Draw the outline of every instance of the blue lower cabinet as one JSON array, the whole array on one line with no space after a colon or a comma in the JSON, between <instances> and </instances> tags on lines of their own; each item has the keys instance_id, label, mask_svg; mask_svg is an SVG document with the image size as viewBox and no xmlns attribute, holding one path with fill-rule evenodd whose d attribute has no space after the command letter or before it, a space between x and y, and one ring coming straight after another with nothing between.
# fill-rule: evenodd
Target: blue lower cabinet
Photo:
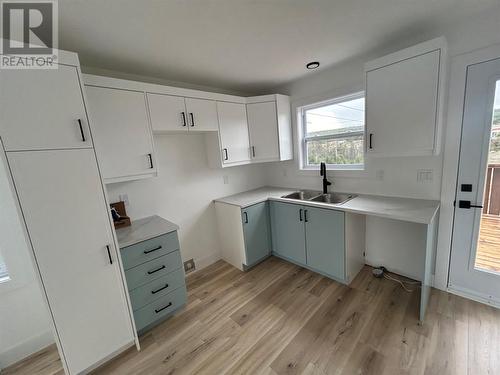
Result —
<instances>
[{"instance_id":1,"label":"blue lower cabinet","mask_svg":"<svg viewBox=\"0 0 500 375\"><path fill-rule=\"evenodd\" d=\"M143 331L153 326L170 315L185 304L187 300L187 296L183 266L176 231L122 249L122 259L128 259L123 263L130 267L124 270L137 331Z\"/></svg>"},{"instance_id":2,"label":"blue lower cabinet","mask_svg":"<svg viewBox=\"0 0 500 375\"><path fill-rule=\"evenodd\" d=\"M133 312L137 331L140 331L149 326L152 326L160 320L168 316L186 303L187 297L186 287L182 287L175 290L147 305Z\"/></svg>"},{"instance_id":3,"label":"blue lower cabinet","mask_svg":"<svg viewBox=\"0 0 500 375\"><path fill-rule=\"evenodd\" d=\"M299 205L285 203L272 201L270 206L272 233L272 248L274 253L285 258L303 265L306 265L306 254L305 231L304 219L303 215L304 211L304 207Z\"/></svg>"},{"instance_id":4,"label":"blue lower cabinet","mask_svg":"<svg viewBox=\"0 0 500 375\"><path fill-rule=\"evenodd\" d=\"M313 269L339 280L345 280L345 253L344 212L318 208L308 207L304 207L307 256L307 265Z\"/></svg>"},{"instance_id":5,"label":"blue lower cabinet","mask_svg":"<svg viewBox=\"0 0 500 375\"><path fill-rule=\"evenodd\" d=\"M249 267L257 263L267 257L271 251L271 239L269 213L269 206L268 202L264 202L247 207L242 210L242 218L245 247L246 261L246 266Z\"/></svg>"}]
</instances>

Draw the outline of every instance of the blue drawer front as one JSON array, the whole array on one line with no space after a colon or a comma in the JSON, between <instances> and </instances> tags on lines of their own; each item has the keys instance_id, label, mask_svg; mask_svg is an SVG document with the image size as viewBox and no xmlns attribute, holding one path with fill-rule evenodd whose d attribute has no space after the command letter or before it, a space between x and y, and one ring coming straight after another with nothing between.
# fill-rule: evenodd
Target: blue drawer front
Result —
<instances>
[{"instance_id":1,"label":"blue drawer front","mask_svg":"<svg viewBox=\"0 0 500 375\"><path fill-rule=\"evenodd\" d=\"M185 279L183 269L178 269L149 283L130 291L130 296L132 307L134 311L160 298L165 296L174 290L185 285Z\"/></svg>"},{"instance_id":2,"label":"blue drawer front","mask_svg":"<svg viewBox=\"0 0 500 375\"><path fill-rule=\"evenodd\" d=\"M186 303L187 297L187 293L184 286L175 290L134 312L134 316L137 330L139 331L151 324L165 317Z\"/></svg>"},{"instance_id":3,"label":"blue drawer front","mask_svg":"<svg viewBox=\"0 0 500 375\"><path fill-rule=\"evenodd\" d=\"M139 265L131 269L126 270L125 273L129 291L149 283L162 277L167 275L169 273L182 267L182 261L179 251L175 251L160 257Z\"/></svg>"},{"instance_id":4,"label":"blue drawer front","mask_svg":"<svg viewBox=\"0 0 500 375\"><path fill-rule=\"evenodd\" d=\"M167 234L147 240L121 249L121 256L124 268L126 270L134 267L177 250L179 250L179 244L177 232L172 232Z\"/></svg>"}]
</instances>

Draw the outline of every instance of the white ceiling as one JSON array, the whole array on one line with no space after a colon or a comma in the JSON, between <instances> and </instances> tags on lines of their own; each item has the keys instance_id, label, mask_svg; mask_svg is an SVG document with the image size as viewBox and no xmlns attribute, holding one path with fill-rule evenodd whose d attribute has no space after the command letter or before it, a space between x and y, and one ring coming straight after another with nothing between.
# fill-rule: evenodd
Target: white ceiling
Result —
<instances>
[{"instance_id":1,"label":"white ceiling","mask_svg":"<svg viewBox=\"0 0 500 375\"><path fill-rule=\"evenodd\" d=\"M78 52L82 65L196 84L249 93L265 91L302 77L310 72L305 69L306 62L317 60L321 62L321 69L370 52L393 43L398 43L413 35L440 30L443 22L449 24L488 10L499 4L498 0L164 0L59 0L60 48Z\"/></svg>"}]
</instances>

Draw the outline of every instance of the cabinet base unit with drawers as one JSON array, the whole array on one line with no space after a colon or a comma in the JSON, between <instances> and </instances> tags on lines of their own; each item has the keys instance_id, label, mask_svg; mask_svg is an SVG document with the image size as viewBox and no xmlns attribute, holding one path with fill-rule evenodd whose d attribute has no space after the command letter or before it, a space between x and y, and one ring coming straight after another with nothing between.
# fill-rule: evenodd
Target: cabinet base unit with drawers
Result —
<instances>
[{"instance_id":1,"label":"cabinet base unit with drawers","mask_svg":"<svg viewBox=\"0 0 500 375\"><path fill-rule=\"evenodd\" d=\"M258 203L244 208L235 205L219 202L215 202L216 214L218 224L221 243L222 257L226 262L243 271L255 265L266 258L271 254L271 235L269 215L269 202L264 202Z\"/></svg>"},{"instance_id":2,"label":"cabinet base unit with drawers","mask_svg":"<svg viewBox=\"0 0 500 375\"><path fill-rule=\"evenodd\" d=\"M121 251L121 256L124 269L137 332L143 332L164 320L186 304L187 296L183 266L177 232L177 226L157 216L153 216L143 219L134 221L130 227L122 228L117 230L117 236Z\"/></svg>"},{"instance_id":3,"label":"cabinet base unit with drawers","mask_svg":"<svg viewBox=\"0 0 500 375\"><path fill-rule=\"evenodd\" d=\"M343 283L349 284L354 278L364 265L365 238L365 216L326 208L322 208L290 203L270 201L270 209L272 236L272 254L312 270Z\"/></svg>"}]
</instances>

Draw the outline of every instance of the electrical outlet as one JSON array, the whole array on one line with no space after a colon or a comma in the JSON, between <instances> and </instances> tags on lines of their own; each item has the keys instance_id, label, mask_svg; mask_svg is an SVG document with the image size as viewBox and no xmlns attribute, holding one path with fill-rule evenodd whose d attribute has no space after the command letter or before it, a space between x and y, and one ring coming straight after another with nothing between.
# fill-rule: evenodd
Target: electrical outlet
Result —
<instances>
[{"instance_id":1,"label":"electrical outlet","mask_svg":"<svg viewBox=\"0 0 500 375\"><path fill-rule=\"evenodd\" d=\"M184 262L184 270L186 274L192 272L196 269L194 259L190 259Z\"/></svg>"},{"instance_id":2,"label":"electrical outlet","mask_svg":"<svg viewBox=\"0 0 500 375\"><path fill-rule=\"evenodd\" d=\"M229 177L226 175L224 175L223 178L223 183L227 185L228 183L229 185Z\"/></svg>"},{"instance_id":3,"label":"electrical outlet","mask_svg":"<svg viewBox=\"0 0 500 375\"><path fill-rule=\"evenodd\" d=\"M376 180L381 181L385 180L384 179L384 170L382 169L378 169L380 170L376 170L375 176Z\"/></svg>"},{"instance_id":4,"label":"electrical outlet","mask_svg":"<svg viewBox=\"0 0 500 375\"><path fill-rule=\"evenodd\" d=\"M129 206L129 201L128 194L123 194L119 195L119 200L124 202L125 206Z\"/></svg>"},{"instance_id":5,"label":"electrical outlet","mask_svg":"<svg viewBox=\"0 0 500 375\"><path fill-rule=\"evenodd\" d=\"M283 168L283 177L287 177L287 169L285 168Z\"/></svg>"}]
</instances>

